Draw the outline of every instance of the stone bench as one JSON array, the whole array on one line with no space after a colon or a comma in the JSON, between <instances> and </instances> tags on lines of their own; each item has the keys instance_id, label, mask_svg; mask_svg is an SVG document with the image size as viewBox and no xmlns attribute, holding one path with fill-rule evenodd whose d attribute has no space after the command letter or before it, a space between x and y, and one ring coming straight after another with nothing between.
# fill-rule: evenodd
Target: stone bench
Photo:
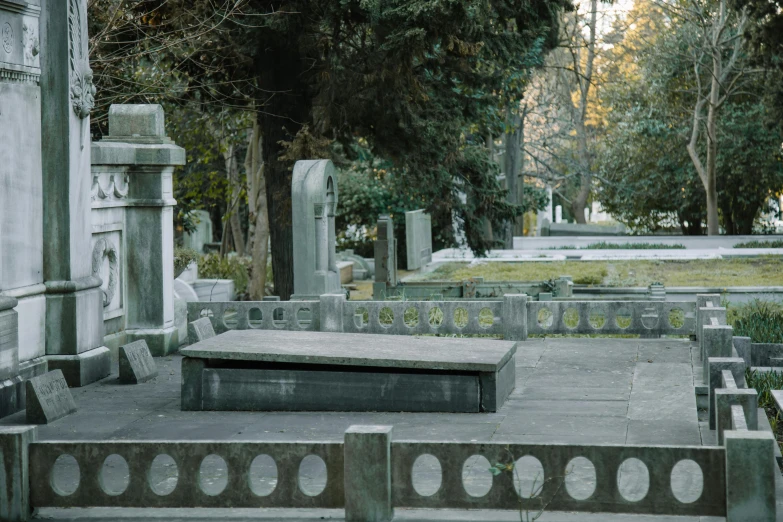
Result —
<instances>
[{"instance_id":1,"label":"stone bench","mask_svg":"<svg viewBox=\"0 0 783 522\"><path fill-rule=\"evenodd\" d=\"M494 412L500 408L514 388L516 343L507 341L429 337L308 332L236 330L198 342L182 350L182 410L255 411L390 411L423 412Z\"/></svg>"}]
</instances>

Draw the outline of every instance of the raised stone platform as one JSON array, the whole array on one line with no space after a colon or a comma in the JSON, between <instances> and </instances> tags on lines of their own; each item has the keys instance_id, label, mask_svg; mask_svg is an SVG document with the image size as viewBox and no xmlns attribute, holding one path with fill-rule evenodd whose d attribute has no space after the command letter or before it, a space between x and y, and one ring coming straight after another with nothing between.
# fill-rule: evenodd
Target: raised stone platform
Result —
<instances>
[{"instance_id":1,"label":"raised stone platform","mask_svg":"<svg viewBox=\"0 0 783 522\"><path fill-rule=\"evenodd\" d=\"M202 341L182 350L182 410L257 411L365 411L430 412L497 412L514 388L516 344L512 342L476 339L451 339L432 337L243 330L230 332Z\"/></svg>"}]
</instances>

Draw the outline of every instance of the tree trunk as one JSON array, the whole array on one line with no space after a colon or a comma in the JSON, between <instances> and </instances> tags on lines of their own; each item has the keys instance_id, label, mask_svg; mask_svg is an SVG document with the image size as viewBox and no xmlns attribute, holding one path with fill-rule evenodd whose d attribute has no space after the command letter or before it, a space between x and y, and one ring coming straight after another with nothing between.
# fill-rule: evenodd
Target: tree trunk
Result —
<instances>
[{"instance_id":1,"label":"tree trunk","mask_svg":"<svg viewBox=\"0 0 783 522\"><path fill-rule=\"evenodd\" d=\"M257 104L264 109L258 116L258 123L263 137L261 149L267 195L267 207L270 226L271 247L275 293L283 300L289 300L294 290L293 267L292 205L292 163L278 159L283 149L280 141L292 141L297 133L311 118L312 99L306 83L306 73L311 66L299 49L299 28L294 22L286 31L287 42L278 33L270 35L268 39L262 34L259 43L259 50L255 65L256 79L259 87L264 94Z\"/></svg>"},{"instance_id":2,"label":"tree trunk","mask_svg":"<svg viewBox=\"0 0 783 522\"><path fill-rule=\"evenodd\" d=\"M716 74L721 70L720 56L713 58L713 73L711 82L710 99L707 117L707 150L706 181L705 185L707 205L707 219L708 235L719 235L718 199L716 178L717 158L717 115L721 86Z\"/></svg>"},{"instance_id":3,"label":"tree trunk","mask_svg":"<svg viewBox=\"0 0 783 522\"><path fill-rule=\"evenodd\" d=\"M231 235L233 239L233 249L240 257L245 255L245 247L244 238L239 217L239 213L241 205L241 188L239 180L238 163L236 157L236 150L234 144L229 144L224 152L224 156L227 174L231 189L230 205L228 209L228 217L231 230Z\"/></svg>"},{"instance_id":4,"label":"tree trunk","mask_svg":"<svg viewBox=\"0 0 783 522\"><path fill-rule=\"evenodd\" d=\"M249 295L252 300L262 300L265 294L268 246L269 240L269 222L268 224L266 189L261 158L261 145L262 139L257 120L250 134L248 150L245 164L249 185L249 192L250 214L252 221L252 241L250 241L250 250L252 257L252 265L251 278L249 284Z\"/></svg>"},{"instance_id":5,"label":"tree trunk","mask_svg":"<svg viewBox=\"0 0 783 522\"><path fill-rule=\"evenodd\" d=\"M505 146L505 173L507 194L506 198L508 203L514 205L519 204L518 197L518 178L520 167L521 117L509 110L507 114L507 120L508 129L504 136ZM513 220L506 223L504 236L505 249L514 249L513 245L514 227L515 223Z\"/></svg>"}]
</instances>

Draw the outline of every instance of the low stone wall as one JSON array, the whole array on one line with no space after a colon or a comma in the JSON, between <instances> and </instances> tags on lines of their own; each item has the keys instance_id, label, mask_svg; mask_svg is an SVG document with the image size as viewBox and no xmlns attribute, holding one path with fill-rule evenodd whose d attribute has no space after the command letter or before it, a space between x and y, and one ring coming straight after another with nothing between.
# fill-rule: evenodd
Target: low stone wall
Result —
<instances>
[{"instance_id":1,"label":"low stone wall","mask_svg":"<svg viewBox=\"0 0 783 522\"><path fill-rule=\"evenodd\" d=\"M527 325L529 334L629 334L652 335L689 335L695 332L695 303L679 303L644 301L558 301L544 302L540 301L527 303Z\"/></svg>"},{"instance_id":2,"label":"low stone wall","mask_svg":"<svg viewBox=\"0 0 783 522\"><path fill-rule=\"evenodd\" d=\"M306 330L398 335L442 334L447 335L494 335L510 340L526 340L529 334L639 334L645 336L672 335L692 335L696 333L695 303L677 303L642 301L568 301L532 302L528 296L508 294L501 300L395 301L347 301L342 294L321 296L319 301L257 302L188 302L188 320L193 321L202 317L209 317L217 334L233 329L271 329Z\"/></svg>"},{"instance_id":3,"label":"low stone wall","mask_svg":"<svg viewBox=\"0 0 783 522\"><path fill-rule=\"evenodd\" d=\"M353 426L346 431L343 442L312 442L76 441L36 442L36 426L0 427L0 447L4 448L8 498L0 507L0 519L11 521L28 520L32 508L61 507L226 508L230 507L345 508L346 520L391 521L394 508L539 510L543 504L547 510L703 516L726 516L728 520L774 520L775 510L773 467L768 460L764 468L757 442L775 442L740 429L725 433L725 446L661 446L530 444L392 441L392 426ZM326 475L319 485L308 481L308 470L314 458ZM261 458L266 472L275 469L276 480L260 480L253 468ZM167 466L171 479L153 480L152 469ZM204 480L204 468L220 468L221 479ZM470 477L473 468L482 472L481 481ZM416 483L423 473L430 479ZM486 472L492 464L497 473Z\"/></svg>"}]
</instances>

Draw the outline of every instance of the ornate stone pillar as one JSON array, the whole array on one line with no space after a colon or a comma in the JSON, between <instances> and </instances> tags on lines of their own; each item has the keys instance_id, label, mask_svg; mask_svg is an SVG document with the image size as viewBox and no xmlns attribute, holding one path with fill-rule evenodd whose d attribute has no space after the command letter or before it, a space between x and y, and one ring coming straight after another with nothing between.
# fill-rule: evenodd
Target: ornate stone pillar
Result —
<instances>
[{"instance_id":1,"label":"ornate stone pillar","mask_svg":"<svg viewBox=\"0 0 783 522\"><path fill-rule=\"evenodd\" d=\"M103 140L92 144L92 166L96 170L122 169L127 180L127 193L124 197L125 215L125 247L127 304L126 311L126 333L128 342L144 339L154 356L162 356L177 350L179 345L178 331L174 323L173 280L173 208L176 203L172 191L172 176L175 165L185 165L185 150L175 145L165 134L164 115L161 105L112 105L109 114L109 134Z\"/></svg>"},{"instance_id":2,"label":"ornate stone pillar","mask_svg":"<svg viewBox=\"0 0 783 522\"><path fill-rule=\"evenodd\" d=\"M69 386L81 386L105 377L110 373L110 351L103 346L103 296L101 279L92 275L90 248L91 243L90 112L94 104L95 89L92 84L92 72L89 66L86 0L41 0L41 45L42 135L43 199L44 276L46 288L46 350L50 369L62 369Z\"/></svg>"}]
</instances>

